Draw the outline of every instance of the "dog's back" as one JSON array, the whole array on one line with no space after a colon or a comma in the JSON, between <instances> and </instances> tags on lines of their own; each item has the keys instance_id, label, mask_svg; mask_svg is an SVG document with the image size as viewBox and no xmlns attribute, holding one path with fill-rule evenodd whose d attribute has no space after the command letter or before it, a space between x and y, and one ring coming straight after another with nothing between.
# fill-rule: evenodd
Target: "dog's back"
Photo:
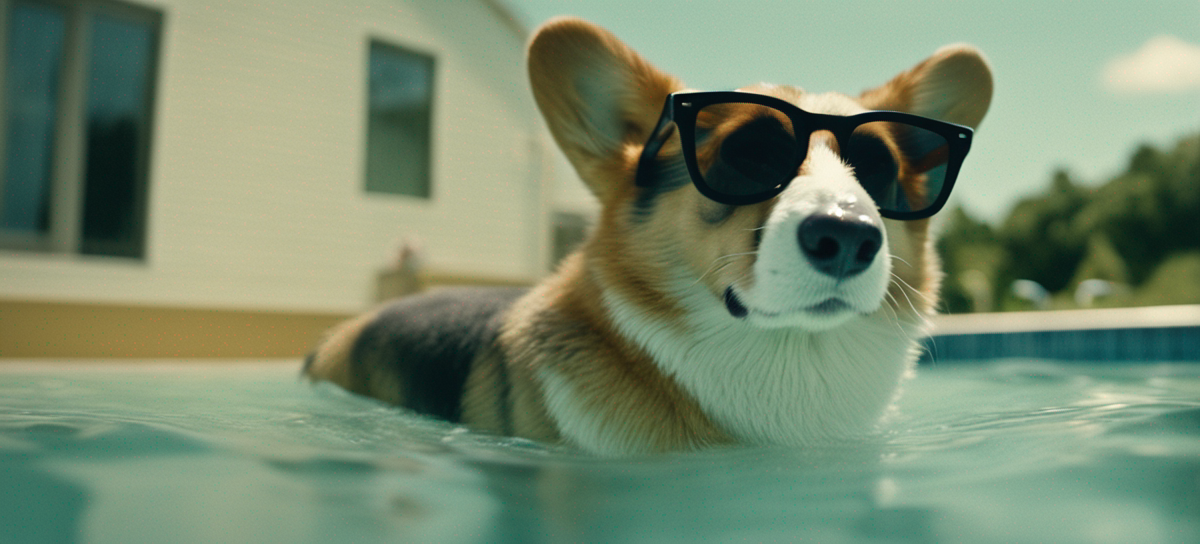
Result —
<instances>
[{"instance_id":1,"label":"dog's back","mask_svg":"<svg viewBox=\"0 0 1200 544\"><path fill-rule=\"evenodd\" d=\"M376 397L394 404L454 422L461 421L461 403L465 384L473 362L481 351L494 344L502 322L500 318L504 311L527 290L518 288L452 288L399 299L334 330L307 359L304 371L311 378L328 380L356 393Z\"/></svg>"}]
</instances>

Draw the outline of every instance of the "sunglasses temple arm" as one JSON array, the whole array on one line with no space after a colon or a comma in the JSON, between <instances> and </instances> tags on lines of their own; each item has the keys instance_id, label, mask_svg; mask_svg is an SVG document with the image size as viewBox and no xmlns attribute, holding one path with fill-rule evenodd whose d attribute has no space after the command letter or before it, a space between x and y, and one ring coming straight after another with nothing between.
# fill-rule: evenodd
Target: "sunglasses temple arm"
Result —
<instances>
[{"instance_id":1,"label":"sunglasses temple arm","mask_svg":"<svg viewBox=\"0 0 1200 544\"><path fill-rule=\"evenodd\" d=\"M636 186L643 187L650 185L653 179L655 159L664 144L675 131L677 126L673 118L673 110L671 102L668 100L657 124L653 130L640 156L636 174Z\"/></svg>"}]
</instances>

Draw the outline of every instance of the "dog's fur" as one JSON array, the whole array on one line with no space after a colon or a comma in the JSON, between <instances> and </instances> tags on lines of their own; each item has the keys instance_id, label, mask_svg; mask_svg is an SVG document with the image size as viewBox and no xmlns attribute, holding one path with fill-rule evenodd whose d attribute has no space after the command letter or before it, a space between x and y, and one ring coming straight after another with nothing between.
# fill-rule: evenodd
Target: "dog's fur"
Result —
<instances>
[{"instance_id":1,"label":"dog's fur","mask_svg":"<svg viewBox=\"0 0 1200 544\"><path fill-rule=\"evenodd\" d=\"M602 206L598 224L580 251L567 258L553 275L529 291L473 289L449 290L403 299L332 330L306 362L305 373L314 380L328 380L350 390L490 432L567 443L605 455L689 449L724 443L808 445L860 435L875 426L915 363L917 339L934 307L941 275L926 221L885 221L837 152L837 143L818 131L793 182L777 197L755 205L731 207L705 199L691 184L682 162L678 137L673 135L660 152L651 185L639 188L634 181L639 155L669 93L686 89L680 81L656 69L609 33L578 19L560 18L540 27L529 46L529 69L535 98L556 140ZM949 46L880 87L857 96L807 93L793 86L755 85L742 90L779 97L811 112L845 115L870 110L903 111L976 127L989 106L993 82L986 61L973 48ZM821 273L801 254L796 231L807 217L830 210L852 210L859 220L883 233L879 250L865 271L840 278Z\"/></svg>"}]
</instances>

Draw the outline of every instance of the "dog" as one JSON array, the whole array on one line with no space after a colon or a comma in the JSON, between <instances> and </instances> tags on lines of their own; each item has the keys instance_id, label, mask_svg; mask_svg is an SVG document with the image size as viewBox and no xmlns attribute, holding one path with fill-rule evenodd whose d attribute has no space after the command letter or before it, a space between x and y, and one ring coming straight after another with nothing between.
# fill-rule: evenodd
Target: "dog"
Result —
<instances>
[{"instance_id":1,"label":"dog","mask_svg":"<svg viewBox=\"0 0 1200 544\"><path fill-rule=\"evenodd\" d=\"M656 68L606 30L575 18L556 18L538 28L528 46L528 68L535 100L560 148L602 207L587 241L546 279L530 289L457 288L402 298L332 329L306 360L304 372L311 380L326 380L351 391L486 432L570 445L600 455L631 455L737 444L812 446L862 437L875 429L915 366L920 339L935 308L941 274L930 231L930 217L945 201L973 133L990 105L993 78L986 58L969 45L948 46L882 85L854 97L763 83L728 92L689 91L680 81Z\"/></svg>"}]
</instances>

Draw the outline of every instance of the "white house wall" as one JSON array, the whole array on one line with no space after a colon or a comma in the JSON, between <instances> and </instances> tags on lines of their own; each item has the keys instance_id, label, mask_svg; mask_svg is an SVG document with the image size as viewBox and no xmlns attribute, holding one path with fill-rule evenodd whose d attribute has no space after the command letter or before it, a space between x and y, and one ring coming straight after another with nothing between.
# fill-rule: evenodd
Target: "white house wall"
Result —
<instances>
[{"instance_id":1,"label":"white house wall","mask_svg":"<svg viewBox=\"0 0 1200 544\"><path fill-rule=\"evenodd\" d=\"M427 268L443 273L531 280L543 273L547 258L547 221L554 164L529 93L523 60L524 40L484 2L464 0L321 2L279 1L160 0L141 4L164 13L151 160L147 252L143 261L5 251L0 254L0 297L234 308L353 312L370 303L375 271L393 258L402 237L416 235L422 240ZM435 56L432 201L364 192L367 47L373 38Z\"/></svg>"}]
</instances>

